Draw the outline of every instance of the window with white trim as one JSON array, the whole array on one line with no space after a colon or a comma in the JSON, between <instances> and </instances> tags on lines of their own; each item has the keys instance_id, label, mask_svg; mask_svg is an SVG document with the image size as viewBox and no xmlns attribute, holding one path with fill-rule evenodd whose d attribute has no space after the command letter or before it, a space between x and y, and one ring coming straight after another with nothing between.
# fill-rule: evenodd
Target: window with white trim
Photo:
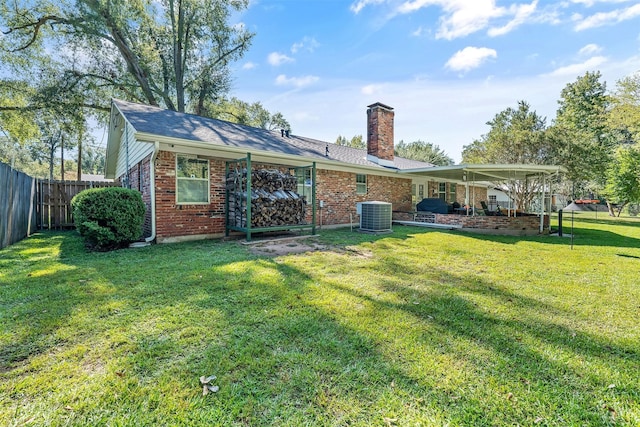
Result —
<instances>
[{"instance_id":1,"label":"window with white trim","mask_svg":"<svg viewBox=\"0 0 640 427\"><path fill-rule=\"evenodd\" d=\"M205 159L199 159L193 156L177 155L176 166L176 199L178 204L208 204L209 200L210 186L209 161Z\"/></svg>"},{"instance_id":2,"label":"window with white trim","mask_svg":"<svg viewBox=\"0 0 640 427\"><path fill-rule=\"evenodd\" d=\"M311 168L306 168L302 169L297 169L295 173L297 178L297 191L299 195L304 196L308 202L311 202L312 188L312 172Z\"/></svg>"},{"instance_id":3,"label":"window with white trim","mask_svg":"<svg viewBox=\"0 0 640 427\"><path fill-rule=\"evenodd\" d=\"M367 194L367 176L364 174L356 174L356 194Z\"/></svg>"},{"instance_id":4,"label":"window with white trim","mask_svg":"<svg viewBox=\"0 0 640 427\"><path fill-rule=\"evenodd\" d=\"M447 198L447 187L445 182L442 182L438 183L438 197L442 200L446 202Z\"/></svg>"},{"instance_id":5,"label":"window with white trim","mask_svg":"<svg viewBox=\"0 0 640 427\"><path fill-rule=\"evenodd\" d=\"M456 192L457 188L457 184L455 183L450 183L449 185L450 189L449 196L449 202L452 203L457 201Z\"/></svg>"}]
</instances>

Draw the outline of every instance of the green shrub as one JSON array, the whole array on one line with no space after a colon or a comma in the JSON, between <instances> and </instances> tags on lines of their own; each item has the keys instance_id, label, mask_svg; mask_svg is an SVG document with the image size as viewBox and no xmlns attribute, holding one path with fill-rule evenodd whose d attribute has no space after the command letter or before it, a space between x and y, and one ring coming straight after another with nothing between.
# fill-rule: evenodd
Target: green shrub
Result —
<instances>
[{"instance_id":1,"label":"green shrub","mask_svg":"<svg viewBox=\"0 0 640 427\"><path fill-rule=\"evenodd\" d=\"M142 234L142 227L144 220L145 206L138 191L117 187L86 189L72 199L72 205L75 224L79 232L84 238L87 245L96 250L107 250L119 248L139 239Z\"/></svg>"}]
</instances>

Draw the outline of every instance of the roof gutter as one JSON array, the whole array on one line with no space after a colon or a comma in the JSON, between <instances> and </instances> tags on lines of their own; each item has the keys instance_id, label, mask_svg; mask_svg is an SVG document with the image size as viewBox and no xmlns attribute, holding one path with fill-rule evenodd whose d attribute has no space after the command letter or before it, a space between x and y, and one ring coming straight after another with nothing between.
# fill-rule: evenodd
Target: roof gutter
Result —
<instances>
[{"instance_id":1,"label":"roof gutter","mask_svg":"<svg viewBox=\"0 0 640 427\"><path fill-rule=\"evenodd\" d=\"M155 174L155 161L157 156L159 152L159 142L155 140L154 145L154 150L150 162L150 194L151 216L151 234L149 237L145 238L145 242L152 242L156 237L156 197Z\"/></svg>"}]
</instances>

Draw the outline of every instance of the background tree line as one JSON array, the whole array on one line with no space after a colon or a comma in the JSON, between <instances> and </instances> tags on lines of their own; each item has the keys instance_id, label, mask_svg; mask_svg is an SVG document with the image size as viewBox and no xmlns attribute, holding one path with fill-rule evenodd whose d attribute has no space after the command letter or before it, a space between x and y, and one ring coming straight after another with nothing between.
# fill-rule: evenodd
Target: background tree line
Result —
<instances>
[{"instance_id":1,"label":"background tree line","mask_svg":"<svg viewBox=\"0 0 640 427\"><path fill-rule=\"evenodd\" d=\"M567 85L561 92L556 115L550 124L533 110L526 101L519 101L516 107L503 110L487 123L490 128L489 132L463 148L462 158L464 163L499 163L554 164L564 166L568 173L558 181L557 188L567 199L590 198L597 197L605 199L614 215L614 204L618 215L627 204L640 202L640 140L640 73L628 76L618 81L614 90L609 94L600 72L586 73ZM534 179L511 183L511 189L517 196L518 206L527 206L543 184Z\"/></svg>"}]
</instances>

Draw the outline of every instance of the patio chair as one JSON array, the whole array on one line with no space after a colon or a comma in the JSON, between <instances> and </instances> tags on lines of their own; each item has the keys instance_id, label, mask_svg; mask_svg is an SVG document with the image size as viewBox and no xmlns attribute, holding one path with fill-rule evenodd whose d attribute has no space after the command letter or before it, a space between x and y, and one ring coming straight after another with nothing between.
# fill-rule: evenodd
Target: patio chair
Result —
<instances>
[{"instance_id":1,"label":"patio chair","mask_svg":"<svg viewBox=\"0 0 640 427\"><path fill-rule=\"evenodd\" d=\"M486 202L484 201L480 201L480 203L484 212L485 215L488 216L494 216L495 214L495 212L490 211Z\"/></svg>"}]
</instances>

